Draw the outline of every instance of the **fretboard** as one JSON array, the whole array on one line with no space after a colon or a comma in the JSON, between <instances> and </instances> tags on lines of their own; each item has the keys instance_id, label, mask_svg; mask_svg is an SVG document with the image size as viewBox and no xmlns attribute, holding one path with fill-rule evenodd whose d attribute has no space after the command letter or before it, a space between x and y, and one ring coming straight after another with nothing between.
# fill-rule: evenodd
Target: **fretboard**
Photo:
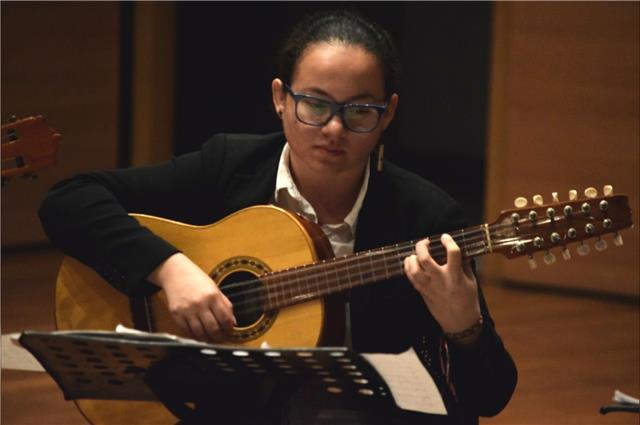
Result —
<instances>
[{"instance_id":1,"label":"fretboard","mask_svg":"<svg viewBox=\"0 0 640 425\"><path fill-rule=\"evenodd\" d=\"M263 303L266 310L277 309L364 285L404 275L404 260L407 256L415 254L416 240L326 260L302 266L265 274L259 278L264 282ZM487 225L482 225L450 233L460 248L464 259L484 254L490 251L490 241L487 236ZM440 234L429 237L429 253L440 264L446 263L446 251L440 240Z\"/></svg>"}]
</instances>

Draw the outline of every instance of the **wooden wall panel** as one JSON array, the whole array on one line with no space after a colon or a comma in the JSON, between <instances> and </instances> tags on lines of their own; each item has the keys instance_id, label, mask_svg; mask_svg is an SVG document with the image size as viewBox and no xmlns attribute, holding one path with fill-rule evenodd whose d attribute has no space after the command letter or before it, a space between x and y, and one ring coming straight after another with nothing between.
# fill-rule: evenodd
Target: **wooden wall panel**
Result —
<instances>
[{"instance_id":1,"label":"wooden wall panel","mask_svg":"<svg viewBox=\"0 0 640 425\"><path fill-rule=\"evenodd\" d=\"M638 224L639 198L640 90L639 83L640 3L566 3L508 2L496 4L494 34L487 186L487 219L493 219L500 209L513 208L513 198L521 196L543 195L548 202L553 191L560 192L560 200L566 200L569 188L581 191L589 185L601 189L604 184L612 184L616 192L629 194L634 220ZM558 264L546 267L541 260L538 270L530 271L525 259L513 260L487 259L483 270L492 277L498 279L635 295L639 295L639 234L637 227L623 232L624 248L614 247L609 236L609 249L604 252L594 252L585 257L578 257L572 248L573 259L566 262L559 257Z\"/></svg>"},{"instance_id":2,"label":"wooden wall panel","mask_svg":"<svg viewBox=\"0 0 640 425\"><path fill-rule=\"evenodd\" d=\"M171 158L174 146L175 96L175 4L168 2L140 2L135 4L133 44L134 42L133 93L132 130L131 165L147 165L163 161Z\"/></svg>"},{"instance_id":3,"label":"wooden wall panel","mask_svg":"<svg viewBox=\"0 0 640 425\"><path fill-rule=\"evenodd\" d=\"M11 115L24 116L43 114L48 123L63 135L58 164L53 168L43 170L36 181L15 180L2 190L2 247L42 243L46 240L37 218L37 209L41 198L48 188L58 180L84 170L115 167L117 158L119 72L119 4L112 2L54 2L40 3L18 2L1 2L2 119Z\"/></svg>"}]
</instances>

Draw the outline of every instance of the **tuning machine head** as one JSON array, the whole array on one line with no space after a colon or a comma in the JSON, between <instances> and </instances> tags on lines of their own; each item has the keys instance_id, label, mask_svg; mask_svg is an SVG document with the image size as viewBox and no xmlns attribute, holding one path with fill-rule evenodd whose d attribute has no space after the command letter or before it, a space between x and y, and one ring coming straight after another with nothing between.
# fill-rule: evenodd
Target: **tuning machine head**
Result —
<instances>
[{"instance_id":1,"label":"tuning machine head","mask_svg":"<svg viewBox=\"0 0 640 425\"><path fill-rule=\"evenodd\" d=\"M528 202L527 198L523 197L517 197L514 201L514 206L517 208L523 208L527 206Z\"/></svg>"},{"instance_id":2,"label":"tuning machine head","mask_svg":"<svg viewBox=\"0 0 640 425\"><path fill-rule=\"evenodd\" d=\"M623 240L622 236L618 233L617 232L614 238L614 245L618 247L623 246L624 243Z\"/></svg>"},{"instance_id":3,"label":"tuning machine head","mask_svg":"<svg viewBox=\"0 0 640 425\"><path fill-rule=\"evenodd\" d=\"M593 199L597 197L598 195L598 193L596 189L592 187L591 187L584 189L584 194L586 198L591 199Z\"/></svg>"},{"instance_id":4,"label":"tuning machine head","mask_svg":"<svg viewBox=\"0 0 640 425\"><path fill-rule=\"evenodd\" d=\"M590 252L590 246L587 244L583 242L581 242L576 249L577 253L581 256L585 256L589 254Z\"/></svg>"}]
</instances>

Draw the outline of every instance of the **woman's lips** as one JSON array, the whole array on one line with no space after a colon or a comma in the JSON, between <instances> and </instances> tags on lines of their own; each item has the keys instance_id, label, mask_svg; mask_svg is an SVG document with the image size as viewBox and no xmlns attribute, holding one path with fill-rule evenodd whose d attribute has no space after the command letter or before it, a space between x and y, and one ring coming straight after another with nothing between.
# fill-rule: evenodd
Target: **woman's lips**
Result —
<instances>
[{"instance_id":1,"label":"woman's lips","mask_svg":"<svg viewBox=\"0 0 640 425\"><path fill-rule=\"evenodd\" d=\"M324 146L316 146L315 149L332 156L338 156L343 154L345 150L340 149L332 148Z\"/></svg>"}]
</instances>

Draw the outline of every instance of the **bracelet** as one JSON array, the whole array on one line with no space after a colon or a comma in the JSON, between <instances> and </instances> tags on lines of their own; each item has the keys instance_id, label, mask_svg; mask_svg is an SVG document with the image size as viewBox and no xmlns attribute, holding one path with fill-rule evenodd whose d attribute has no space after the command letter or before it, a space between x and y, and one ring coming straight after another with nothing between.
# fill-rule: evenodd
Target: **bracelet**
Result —
<instances>
[{"instance_id":1,"label":"bracelet","mask_svg":"<svg viewBox=\"0 0 640 425\"><path fill-rule=\"evenodd\" d=\"M451 341L458 341L464 339L477 333L481 330L484 322L482 314L474 324L460 332L445 332L444 334L447 339Z\"/></svg>"}]
</instances>

